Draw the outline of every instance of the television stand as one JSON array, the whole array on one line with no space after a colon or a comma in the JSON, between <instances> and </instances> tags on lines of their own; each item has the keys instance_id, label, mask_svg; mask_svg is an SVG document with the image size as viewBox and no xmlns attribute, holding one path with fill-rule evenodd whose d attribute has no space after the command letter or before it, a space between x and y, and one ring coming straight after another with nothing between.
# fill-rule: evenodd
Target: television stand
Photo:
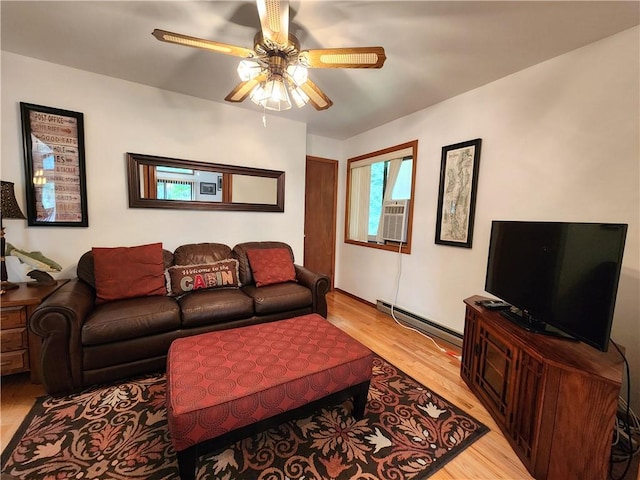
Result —
<instances>
[{"instance_id":1,"label":"television stand","mask_svg":"<svg viewBox=\"0 0 640 480\"><path fill-rule=\"evenodd\" d=\"M578 342L578 339L542 321L540 321L526 314L519 314L510 310L500 310L500 314L512 322L528 331L539 334L565 339L565 340Z\"/></svg>"},{"instance_id":2,"label":"television stand","mask_svg":"<svg viewBox=\"0 0 640 480\"><path fill-rule=\"evenodd\" d=\"M484 297L475 296L465 300L466 310L460 376L490 413L516 453L532 476L538 480L573 479L606 479L608 475L612 437L623 373L623 359L614 347L602 352L581 342L568 342L555 337L531 333L496 312L475 304Z\"/></svg>"}]
</instances>

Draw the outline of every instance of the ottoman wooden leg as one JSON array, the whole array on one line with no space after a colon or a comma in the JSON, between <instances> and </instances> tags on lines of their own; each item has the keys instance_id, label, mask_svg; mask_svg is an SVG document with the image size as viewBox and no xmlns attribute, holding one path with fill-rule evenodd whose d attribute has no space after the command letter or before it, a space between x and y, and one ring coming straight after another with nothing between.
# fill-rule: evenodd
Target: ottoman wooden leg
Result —
<instances>
[{"instance_id":1,"label":"ottoman wooden leg","mask_svg":"<svg viewBox=\"0 0 640 480\"><path fill-rule=\"evenodd\" d=\"M177 456L180 478L182 480L196 480L196 472L198 456L198 446L196 445L184 450L177 452Z\"/></svg>"},{"instance_id":2,"label":"ottoman wooden leg","mask_svg":"<svg viewBox=\"0 0 640 480\"><path fill-rule=\"evenodd\" d=\"M370 381L369 381L358 384L356 387L356 392L355 390L353 400L354 406L353 415L358 421L364 417L365 408L367 401L368 392L370 384Z\"/></svg>"}]
</instances>

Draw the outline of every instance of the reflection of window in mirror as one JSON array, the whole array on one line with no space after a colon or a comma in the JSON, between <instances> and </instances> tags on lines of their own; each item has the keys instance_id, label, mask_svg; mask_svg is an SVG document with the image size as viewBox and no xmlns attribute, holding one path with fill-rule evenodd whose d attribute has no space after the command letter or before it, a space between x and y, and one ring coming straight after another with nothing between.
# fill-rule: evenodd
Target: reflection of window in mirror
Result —
<instances>
[{"instance_id":1,"label":"reflection of window in mirror","mask_svg":"<svg viewBox=\"0 0 640 480\"><path fill-rule=\"evenodd\" d=\"M389 250L400 250L404 253L410 253L413 209L412 200L414 193L418 140L410 142L349 159L347 167L347 192L345 234L345 242L375 248Z\"/></svg>"},{"instance_id":2,"label":"reflection of window in mirror","mask_svg":"<svg viewBox=\"0 0 640 480\"><path fill-rule=\"evenodd\" d=\"M189 169L160 166L156 166L156 172L157 176L156 183L156 198L167 200L195 200L195 183L193 170Z\"/></svg>"},{"instance_id":3,"label":"reflection of window in mirror","mask_svg":"<svg viewBox=\"0 0 640 480\"><path fill-rule=\"evenodd\" d=\"M192 169L164 166L142 165L143 193L143 198L149 198L162 200L223 202L223 193L217 186L222 184L223 173L204 171L197 171Z\"/></svg>"}]
</instances>

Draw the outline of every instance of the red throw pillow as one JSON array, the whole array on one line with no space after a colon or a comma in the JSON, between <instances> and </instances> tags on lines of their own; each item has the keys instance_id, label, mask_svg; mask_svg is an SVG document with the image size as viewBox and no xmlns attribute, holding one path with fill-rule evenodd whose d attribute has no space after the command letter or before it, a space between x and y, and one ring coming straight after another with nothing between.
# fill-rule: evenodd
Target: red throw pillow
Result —
<instances>
[{"instance_id":1,"label":"red throw pillow","mask_svg":"<svg viewBox=\"0 0 640 480\"><path fill-rule=\"evenodd\" d=\"M247 253L251 269L257 287L292 281L297 281L296 278L295 268L289 251L285 248L267 248L265 249L258 249L248 250Z\"/></svg>"},{"instance_id":2,"label":"red throw pillow","mask_svg":"<svg viewBox=\"0 0 640 480\"><path fill-rule=\"evenodd\" d=\"M201 289L226 288L239 288L238 260L234 259L228 259L208 264L192 265L177 265L170 267L166 270L166 277L168 294L172 296L179 296L191 291Z\"/></svg>"},{"instance_id":3,"label":"red throw pillow","mask_svg":"<svg viewBox=\"0 0 640 480\"><path fill-rule=\"evenodd\" d=\"M166 295L162 243L151 244L132 247L98 248L92 248L97 296L97 303L136 297L158 295Z\"/></svg>"}]
</instances>

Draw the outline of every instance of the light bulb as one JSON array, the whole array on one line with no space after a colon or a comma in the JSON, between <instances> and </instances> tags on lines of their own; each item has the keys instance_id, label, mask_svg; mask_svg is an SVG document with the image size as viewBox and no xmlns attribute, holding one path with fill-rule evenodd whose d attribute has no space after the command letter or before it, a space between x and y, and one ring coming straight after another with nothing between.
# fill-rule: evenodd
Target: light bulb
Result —
<instances>
[{"instance_id":1,"label":"light bulb","mask_svg":"<svg viewBox=\"0 0 640 480\"><path fill-rule=\"evenodd\" d=\"M264 90L266 94L261 104L266 109L278 111L287 110L291 108L292 106L287 89L282 78L281 78L275 76L266 82Z\"/></svg>"}]
</instances>

